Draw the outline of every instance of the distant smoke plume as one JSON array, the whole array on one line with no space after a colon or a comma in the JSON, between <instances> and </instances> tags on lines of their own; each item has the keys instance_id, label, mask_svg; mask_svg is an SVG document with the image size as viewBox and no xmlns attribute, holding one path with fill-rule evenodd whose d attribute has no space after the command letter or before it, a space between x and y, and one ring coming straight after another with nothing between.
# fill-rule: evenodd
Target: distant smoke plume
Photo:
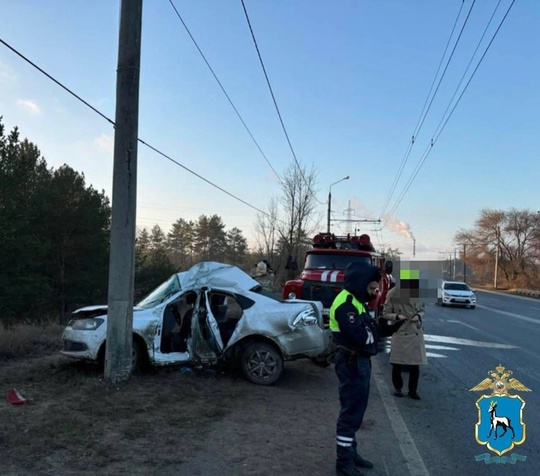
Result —
<instances>
[{"instance_id":1,"label":"distant smoke plume","mask_svg":"<svg viewBox=\"0 0 540 476\"><path fill-rule=\"evenodd\" d=\"M414 239L414 236L410 228L410 225L405 222L397 220L394 216L386 216L383 220L388 229L396 233L404 236L410 239Z\"/></svg>"}]
</instances>

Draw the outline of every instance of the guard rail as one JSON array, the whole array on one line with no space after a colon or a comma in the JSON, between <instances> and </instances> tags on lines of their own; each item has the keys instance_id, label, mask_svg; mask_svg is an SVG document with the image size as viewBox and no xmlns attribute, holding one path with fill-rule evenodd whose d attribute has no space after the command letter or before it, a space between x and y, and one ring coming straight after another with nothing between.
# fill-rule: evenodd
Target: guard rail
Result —
<instances>
[{"instance_id":1,"label":"guard rail","mask_svg":"<svg viewBox=\"0 0 540 476\"><path fill-rule=\"evenodd\" d=\"M512 293L528 296L538 298L540 298L540 291L531 290L527 289L515 289L511 291L514 292Z\"/></svg>"}]
</instances>

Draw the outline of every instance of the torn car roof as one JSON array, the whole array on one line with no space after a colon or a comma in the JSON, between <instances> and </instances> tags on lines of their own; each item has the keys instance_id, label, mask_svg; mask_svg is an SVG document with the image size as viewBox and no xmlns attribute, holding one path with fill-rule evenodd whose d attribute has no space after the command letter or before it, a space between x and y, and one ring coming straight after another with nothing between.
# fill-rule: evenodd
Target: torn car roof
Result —
<instances>
[{"instance_id":1,"label":"torn car roof","mask_svg":"<svg viewBox=\"0 0 540 476\"><path fill-rule=\"evenodd\" d=\"M250 290L261 285L242 270L235 266L216 262L207 261L198 263L193 266L188 270L177 274L181 289L183 290L206 287L213 288L211 287L231 288L241 290Z\"/></svg>"}]
</instances>

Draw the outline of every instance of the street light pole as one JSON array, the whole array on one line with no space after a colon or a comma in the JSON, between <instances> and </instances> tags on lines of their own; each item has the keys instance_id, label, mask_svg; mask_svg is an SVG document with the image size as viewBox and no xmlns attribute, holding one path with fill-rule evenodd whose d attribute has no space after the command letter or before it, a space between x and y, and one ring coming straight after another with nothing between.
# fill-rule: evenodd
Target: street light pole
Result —
<instances>
[{"instance_id":1,"label":"street light pole","mask_svg":"<svg viewBox=\"0 0 540 476\"><path fill-rule=\"evenodd\" d=\"M495 260L494 279L494 283L493 285L494 289L497 289L498 268L499 254L500 232L500 227L501 226L497 225L496 232L496 243Z\"/></svg>"},{"instance_id":2,"label":"street light pole","mask_svg":"<svg viewBox=\"0 0 540 476\"><path fill-rule=\"evenodd\" d=\"M327 232L330 233L331 209L331 190L332 186L342 181L350 179L349 178L349 176L346 176L330 185L329 190L328 198L327 219Z\"/></svg>"},{"instance_id":3,"label":"street light pole","mask_svg":"<svg viewBox=\"0 0 540 476\"><path fill-rule=\"evenodd\" d=\"M466 265L466 245L467 244L463 243L463 273L464 277L463 281L466 283L467 282Z\"/></svg>"}]
</instances>

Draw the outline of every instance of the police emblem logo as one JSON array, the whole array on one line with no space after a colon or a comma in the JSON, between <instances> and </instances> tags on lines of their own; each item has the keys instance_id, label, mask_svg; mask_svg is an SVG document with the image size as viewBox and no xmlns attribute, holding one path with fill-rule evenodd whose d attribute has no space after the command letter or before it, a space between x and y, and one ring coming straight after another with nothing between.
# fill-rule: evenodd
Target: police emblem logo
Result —
<instances>
[{"instance_id":1,"label":"police emblem logo","mask_svg":"<svg viewBox=\"0 0 540 476\"><path fill-rule=\"evenodd\" d=\"M518 395L511 395L509 391L532 391L512 376L513 372L500 364L496 369L488 372L489 376L469 391L486 391L491 393L482 396L475 402L478 410L478 421L475 426L475 437L478 444L485 446L497 456L492 456L488 453L475 456L476 461L483 461L487 464L496 463L509 463L514 464L518 461L525 461L526 457L513 452L510 456L502 456L524 442L526 438L526 425L523 420L524 399Z\"/></svg>"},{"instance_id":2,"label":"police emblem logo","mask_svg":"<svg viewBox=\"0 0 540 476\"><path fill-rule=\"evenodd\" d=\"M351 312L347 313L349 323L353 324L355 322L356 318L356 314L354 312Z\"/></svg>"}]
</instances>

